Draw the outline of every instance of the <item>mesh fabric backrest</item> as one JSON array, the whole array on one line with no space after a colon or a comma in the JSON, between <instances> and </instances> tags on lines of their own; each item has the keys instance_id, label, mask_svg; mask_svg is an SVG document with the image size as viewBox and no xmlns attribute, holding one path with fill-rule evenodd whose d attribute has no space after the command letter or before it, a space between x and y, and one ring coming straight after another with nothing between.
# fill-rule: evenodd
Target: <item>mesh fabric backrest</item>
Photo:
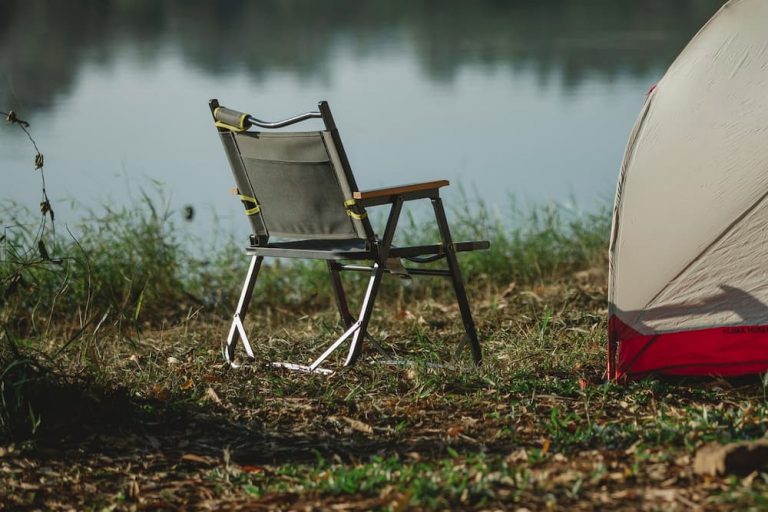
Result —
<instances>
[{"instance_id":1,"label":"mesh fabric backrest","mask_svg":"<svg viewBox=\"0 0 768 512\"><path fill-rule=\"evenodd\" d=\"M231 164L237 185L242 194L256 198L261 210L250 217L254 234L307 239L315 238L336 239L365 238L365 232L360 221L349 216L344 205L344 201L350 199L352 192L345 174L340 167L334 147L330 152L326 144L333 143L327 132L279 132L275 133L249 132L238 133L222 132L221 136Z\"/></svg>"}]
</instances>

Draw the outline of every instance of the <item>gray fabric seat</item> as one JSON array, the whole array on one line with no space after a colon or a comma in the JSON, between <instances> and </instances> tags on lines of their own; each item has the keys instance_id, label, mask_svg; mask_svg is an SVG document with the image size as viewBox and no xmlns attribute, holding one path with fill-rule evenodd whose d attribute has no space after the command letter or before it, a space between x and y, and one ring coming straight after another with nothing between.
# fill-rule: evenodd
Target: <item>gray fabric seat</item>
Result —
<instances>
[{"instance_id":1,"label":"gray fabric seat","mask_svg":"<svg viewBox=\"0 0 768 512\"><path fill-rule=\"evenodd\" d=\"M337 306L346 330L325 352L309 365L278 363L282 366L307 371L326 371L319 367L346 339L351 339L344 365L351 365L358 359L383 274L444 276L451 279L458 301L466 334L474 362L480 363L481 351L456 256L458 252L486 249L490 246L488 241L453 242L439 192L448 182L443 180L365 191L358 189L328 104L321 101L318 110L277 122L262 121L249 114L223 107L214 99L208 103L232 170L236 188L234 192L242 202L252 230L250 244L245 250L252 259L223 350L226 361L234 366L234 352L238 338L250 359L255 357L242 321L251 301L258 272L265 257L278 257L326 260ZM395 248L392 243L403 202L428 198L431 202L441 239L439 243ZM355 317L349 311L341 276L346 270L371 273L359 316ZM386 226L381 236L376 235L368 218L367 207L390 206ZM321 119L325 130L295 132L250 130L254 126L269 130L294 125L311 119ZM445 259L448 268L404 268L401 258L419 264ZM346 260L369 263L365 265L342 263Z\"/></svg>"}]
</instances>

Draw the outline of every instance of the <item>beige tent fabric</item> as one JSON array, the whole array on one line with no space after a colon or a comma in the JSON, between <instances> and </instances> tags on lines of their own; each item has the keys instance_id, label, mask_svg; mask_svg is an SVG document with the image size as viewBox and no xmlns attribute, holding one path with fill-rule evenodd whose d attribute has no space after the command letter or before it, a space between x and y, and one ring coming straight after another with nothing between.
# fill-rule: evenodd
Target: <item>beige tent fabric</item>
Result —
<instances>
[{"instance_id":1,"label":"beige tent fabric","mask_svg":"<svg viewBox=\"0 0 768 512\"><path fill-rule=\"evenodd\" d=\"M768 188L768 0L733 0L724 6L685 48L650 95L632 133L622 165L614 210L610 255L610 312L639 332L647 334L713 326L768 323L768 209L765 199Z\"/></svg>"},{"instance_id":2,"label":"beige tent fabric","mask_svg":"<svg viewBox=\"0 0 768 512\"><path fill-rule=\"evenodd\" d=\"M648 305L637 320L654 331L698 329L724 325L768 325L768 307L765 300L768 295L768 202L764 197L757 206L741 219L674 280Z\"/></svg>"}]
</instances>

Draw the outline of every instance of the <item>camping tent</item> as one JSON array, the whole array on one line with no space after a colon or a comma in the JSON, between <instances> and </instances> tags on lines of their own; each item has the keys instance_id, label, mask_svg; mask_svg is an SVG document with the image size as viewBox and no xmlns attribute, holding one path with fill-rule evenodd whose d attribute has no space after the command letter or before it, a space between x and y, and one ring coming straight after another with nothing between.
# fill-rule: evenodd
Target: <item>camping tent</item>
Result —
<instances>
[{"instance_id":1,"label":"camping tent","mask_svg":"<svg viewBox=\"0 0 768 512\"><path fill-rule=\"evenodd\" d=\"M694 37L650 94L632 131L621 168L614 209L609 255L609 377L640 377L651 372L688 375L737 375L768 370L768 0L730 0Z\"/></svg>"}]
</instances>

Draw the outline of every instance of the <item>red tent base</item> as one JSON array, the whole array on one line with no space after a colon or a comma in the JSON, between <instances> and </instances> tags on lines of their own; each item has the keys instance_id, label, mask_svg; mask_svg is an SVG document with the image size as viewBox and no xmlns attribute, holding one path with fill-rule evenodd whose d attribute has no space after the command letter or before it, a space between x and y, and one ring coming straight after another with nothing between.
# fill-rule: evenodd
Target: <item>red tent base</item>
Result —
<instances>
[{"instance_id":1,"label":"red tent base","mask_svg":"<svg viewBox=\"0 0 768 512\"><path fill-rule=\"evenodd\" d=\"M612 330L618 341L618 349L616 353L616 378L636 378L652 373L671 375L714 376L728 377L759 373L768 371L768 325L734 326L649 335L639 335L623 338L622 334L629 334L630 329L620 329ZM617 318L612 318L612 327L621 322Z\"/></svg>"}]
</instances>

